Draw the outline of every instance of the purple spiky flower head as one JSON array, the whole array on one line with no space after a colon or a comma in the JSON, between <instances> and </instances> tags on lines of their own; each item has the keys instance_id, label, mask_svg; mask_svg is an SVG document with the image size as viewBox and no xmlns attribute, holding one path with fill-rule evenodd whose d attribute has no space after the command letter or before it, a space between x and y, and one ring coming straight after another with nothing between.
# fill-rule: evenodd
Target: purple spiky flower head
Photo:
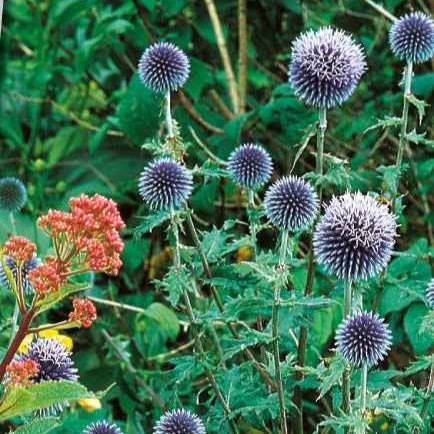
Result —
<instances>
[{"instance_id":1,"label":"purple spiky flower head","mask_svg":"<svg viewBox=\"0 0 434 434\"><path fill-rule=\"evenodd\" d=\"M429 304L432 309L434 309L434 277L427 286L426 290L426 294Z\"/></svg>"},{"instance_id":2,"label":"purple spiky flower head","mask_svg":"<svg viewBox=\"0 0 434 434\"><path fill-rule=\"evenodd\" d=\"M228 169L232 177L236 183L245 188L255 190L259 188L268 181L271 176L273 166L271 158L267 151L261 146L249 143L240 146L235 149L230 156L228 162Z\"/></svg>"},{"instance_id":3,"label":"purple spiky flower head","mask_svg":"<svg viewBox=\"0 0 434 434\"><path fill-rule=\"evenodd\" d=\"M289 67L289 80L297 97L308 105L320 108L330 108L340 105L350 97L366 68L365 56L361 46L354 41L352 37L342 30L324 27L316 31L310 30L296 38L292 45L291 61Z\"/></svg>"},{"instance_id":4,"label":"purple spiky flower head","mask_svg":"<svg viewBox=\"0 0 434 434\"><path fill-rule=\"evenodd\" d=\"M153 209L176 209L185 201L190 197L192 190L192 176L191 172L173 158L160 158L147 166L140 175L139 182L139 192L144 201Z\"/></svg>"},{"instance_id":5,"label":"purple spiky flower head","mask_svg":"<svg viewBox=\"0 0 434 434\"><path fill-rule=\"evenodd\" d=\"M356 191L356 193L347 193L341 196L333 198L327 207L314 233L313 241L315 254L319 263L323 265L328 273L333 275L342 280L350 280L354 281L365 280L378 274L389 262L397 234L395 216L389 212L388 207L371 197Z\"/></svg>"},{"instance_id":6,"label":"purple spiky flower head","mask_svg":"<svg viewBox=\"0 0 434 434\"><path fill-rule=\"evenodd\" d=\"M159 93L165 93L176 90L184 85L189 75L190 69L189 60L185 53L172 43L166 42L159 42L152 45L146 49L139 60L138 71L140 77L145 85L153 91Z\"/></svg>"},{"instance_id":7,"label":"purple spiky flower head","mask_svg":"<svg viewBox=\"0 0 434 434\"><path fill-rule=\"evenodd\" d=\"M415 63L422 63L430 59L434 53L434 21L431 17L420 12L406 14L394 23L389 33L389 41L392 51L399 59Z\"/></svg>"},{"instance_id":8,"label":"purple spiky flower head","mask_svg":"<svg viewBox=\"0 0 434 434\"><path fill-rule=\"evenodd\" d=\"M302 230L308 227L313 223L318 211L318 202L316 194L312 186L301 178L290 175L282 178L275 182L266 192L264 202L266 216L270 220L272 224L282 230L295 231Z\"/></svg>"},{"instance_id":9,"label":"purple spiky flower head","mask_svg":"<svg viewBox=\"0 0 434 434\"><path fill-rule=\"evenodd\" d=\"M369 367L373 366L384 359L391 347L391 333L387 324L375 314L371 312L361 312L353 315L344 320L338 328L336 336L337 351L347 362L356 367L361 367L365 365Z\"/></svg>"},{"instance_id":10,"label":"purple spiky flower head","mask_svg":"<svg viewBox=\"0 0 434 434\"><path fill-rule=\"evenodd\" d=\"M26 189L24 185L19 179L12 177L6 177L1 179L0 180L0 210L11 212L16 212L20 210L25 205L27 198L27 193Z\"/></svg>"},{"instance_id":11,"label":"purple spiky flower head","mask_svg":"<svg viewBox=\"0 0 434 434\"><path fill-rule=\"evenodd\" d=\"M187 410L181 409L175 409L164 414L160 419L154 428L153 434L206 434L205 426L203 424L200 418L195 414Z\"/></svg>"},{"instance_id":12,"label":"purple spiky flower head","mask_svg":"<svg viewBox=\"0 0 434 434\"><path fill-rule=\"evenodd\" d=\"M21 268L21 281L24 289L27 293L31 293L33 290L32 286L28 278L28 273L33 269L40 265L40 261L35 254L32 258L24 262ZM18 271L17 264L14 258L8 256L4 256L3 259L6 266L10 270L15 281L17 284ZM9 281L7 277L6 271L1 262L0 264L0 286L5 287L10 287Z\"/></svg>"},{"instance_id":13,"label":"purple spiky flower head","mask_svg":"<svg viewBox=\"0 0 434 434\"><path fill-rule=\"evenodd\" d=\"M83 432L83 434L122 434L122 432L118 426L112 423L110 423L106 421L98 421L87 426Z\"/></svg>"}]
</instances>

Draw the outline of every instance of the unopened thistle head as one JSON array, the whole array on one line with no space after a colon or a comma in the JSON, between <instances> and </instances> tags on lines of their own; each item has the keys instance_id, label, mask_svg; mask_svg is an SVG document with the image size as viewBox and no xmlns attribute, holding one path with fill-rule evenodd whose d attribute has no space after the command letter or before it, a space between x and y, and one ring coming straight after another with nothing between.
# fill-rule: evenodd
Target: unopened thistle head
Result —
<instances>
[{"instance_id":1,"label":"unopened thistle head","mask_svg":"<svg viewBox=\"0 0 434 434\"><path fill-rule=\"evenodd\" d=\"M347 362L356 367L361 367L365 365L369 367L373 366L385 358L391 346L391 333L387 324L375 314L371 312L362 312L349 317L343 321L339 327L336 335L337 349L340 354Z\"/></svg>"},{"instance_id":2,"label":"unopened thistle head","mask_svg":"<svg viewBox=\"0 0 434 434\"><path fill-rule=\"evenodd\" d=\"M161 158L149 164L142 172L139 179L139 192L144 201L153 209L176 209L185 201L190 197L192 190L192 176L191 172L175 160L171 158Z\"/></svg>"},{"instance_id":3,"label":"unopened thistle head","mask_svg":"<svg viewBox=\"0 0 434 434\"><path fill-rule=\"evenodd\" d=\"M289 69L289 80L297 96L309 106L328 108L338 106L348 99L353 92L366 67L365 56L361 46L354 41L352 37L342 30L324 27L316 31L310 30L296 38L292 45L292 54Z\"/></svg>"},{"instance_id":4,"label":"unopened thistle head","mask_svg":"<svg viewBox=\"0 0 434 434\"><path fill-rule=\"evenodd\" d=\"M392 51L399 59L415 63L422 63L430 59L434 53L434 20L430 17L420 12L406 14L394 23L389 34L389 41Z\"/></svg>"},{"instance_id":5,"label":"unopened thistle head","mask_svg":"<svg viewBox=\"0 0 434 434\"><path fill-rule=\"evenodd\" d=\"M205 428L200 418L195 414L183 409L177 409L165 413L160 419L154 428L153 434L206 434Z\"/></svg>"},{"instance_id":6,"label":"unopened thistle head","mask_svg":"<svg viewBox=\"0 0 434 434\"><path fill-rule=\"evenodd\" d=\"M249 143L240 146L233 151L228 160L228 168L231 175L236 183L245 188L254 190L259 188L268 181L271 175L273 166L271 158L267 151L262 147L258 145Z\"/></svg>"},{"instance_id":7,"label":"unopened thistle head","mask_svg":"<svg viewBox=\"0 0 434 434\"><path fill-rule=\"evenodd\" d=\"M347 193L341 196L333 198L327 207L314 233L314 251L319 263L323 265L327 272L342 280L365 280L376 275L385 268L390 259L396 236L396 227L395 216L389 212L388 207L369 196L358 193Z\"/></svg>"},{"instance_id":8,"label":"unopened thistle head","mask_svg":"<svg viewBox=\"0 0 434 434\"><path fill-rule=\"evenodd\" d=\"M432 278L426 289L426 294L429 304L432 309L434 309L434 278Z\"/></svg>"},{"instance_id":9,"label":"unopened thistle head","mask_svg":"<svg viewBox=\"0 0 434 434\"><path fill-rule=\"evenodd\" d=\"M106 421L98 421L87 426L83 432L83 434L122 434L122 432L118 426L112 423L110 423Z\"/></svg>"},{"instance_id":10,"label":"unopened thistle head","mask_svg":"<svg viewBox=\"0 0 434 434\"><path fill-rule=\"evenodd\" d=\"M310 226L313 222L318 211L318 203L316 194L311 185L306 182L301 178L292 175L283 177L274 183L266 192L264 203L266 216L275 226L283 230L296 231L304 229Z\"/></svg>"},{"instance_id":11,"label":"unopened thistle head","mask_svg":"<svg viewBox=\"0 0 434 434\"><path fill-rule=\"evenodd\" d=\"M28 293L33 291L32 285L28 279L28 273L40 265L40 261L35 254L31 259L26 260L21 267L21 280L24 290ZM11 272L14 279L17 284L18 281L18 269L16 260L12 257L8 256L4 256L3 260L6 266ZM7 277L6 271L1 262L0 264L0 286L6 287L10 287L10 283Z\"/></svg>"},{"instance_id":12,"label":"unopened thistle head","mask_svg":"<svg viewBox=\"0 0 434 434\"><path fill-rule=\"evenodd\" d=\"M0 179L0 210L11 212L16 212L20 210L25 204L27 199L27 193L26 189L24 185L19 179L11 177L8 177Z\"/></svg>"},{"instance_id":13,"label":"unopened thistle head","mask_svg":"<svg viewBox=\"0 0 434 434\"><path fill-rule=\"evenodd\" d=\"M145 50L140 59L138 66L138 73L145 85L154 92L163 93L174 91L183 86L189 75L190 69L190 64L188 58L184 52L172 43L164 42L159 42L152 45Z\"/></svg>"}]
</instances>

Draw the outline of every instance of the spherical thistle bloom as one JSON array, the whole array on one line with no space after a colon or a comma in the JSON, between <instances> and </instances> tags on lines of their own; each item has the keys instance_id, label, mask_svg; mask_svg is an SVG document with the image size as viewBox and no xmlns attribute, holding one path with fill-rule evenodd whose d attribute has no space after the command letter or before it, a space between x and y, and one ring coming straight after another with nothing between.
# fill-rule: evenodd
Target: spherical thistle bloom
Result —
<instances>
[{"instance_id":1,"label":"spherical thistle bloom","mask_svg":"<svg viewBox=\"0 0 434 434\"><path fill-rule=\"evenodd\" d=\"M164 42L159 42L152 45L146 49L139 60L138 71L140 77L146 86L155 92L161 93L165 93L176 90L184 85L189 75L190 69L189 59L184 52L172 43Z\"/></svg>"},{"instance_id":2,"label":"spherical thistle bloom","mask_svg":"<svg viewBox=\"0 0 434 434\"><path fill-rule=\"evenodd\" d=\"M16 212L20 210L25 204L27 199L27 193L26 189L24 185L19 179L11 177L8 177L0 179L0 210L11 212Z\"/></svg>"},{"instance_id":3,"label":"spherical thistle bloom","mask_svg":"<svg viewBox=\"0 0 434 434\"><path fill-rule=\"evenodd\" d=\"M192 191L192 176L191 172L175 160L171 158L161 158L149 164L142 172L139 179L139 192L144 201L153 209L175 209L188 199Z\"/></svg>"},{"instance_id":4,"label":"spherical thistle bloom","mask_svg":"<svg viewBox=\"0 0 434 434\"><path fill-rule=\"evenodd\" d=\"M394 23L389 33L389 41L392 51L399 59L415 63L422 63L430 59L434 53L434 21L431 17L420 12L406 14Z\"/></svg>"},{"instance_id":5,"label":"spherical thistle bloom","mask_svg":"<svg viewBox=\"0 0 434 434\"><path fill-rule=\"evenodd\" d=\"M77 322L81 327L86 328L90 328L93 322L97 317L97 312L94 303L90 300L77 298L73 300L73 304L74 310L70 312L69 317L70 321Z\"/></svg>"},{"instance_id":6,"label":"spherical thistle bloom","mask_svg":"<svg viewBox=\"0 0 434 434\"><path fill-rule=\"evenodd\" d=\"M122 432L118 426L112 423L110 423L106 421L98 421L87 426L83 432L83 434L122 434Z\"/></svg>"},{"instance_id":7,"label":"spherical thistle bloom","mask_svg":"<svg viewBox=\"0 0 434 434\"><path fill-rule=\"evenodd\" d=\"M318 203L316 194L312 186L301 178L292 175L283 177L277 181L267 190L264 201L265 211L267 218L277 227L284 230L295 231L304 229L310 226L313 222L318 211Z\"/></svg>"},{"instance_id":8,"label":"spherical thistle bloom","mask_svg":"<svg viewBox=\"0 0 434 434\"><path fill-rule=\"evenodd\" d=\"M181 409L175 409L175 410L167 412L162 416L154 428L153 434L206 434L205 426L203 424L200 418L195 414L187 410Z\"/></svg>"},{"instance_id":9,"label":"spherical thistle bloom","mask_svg":"<svg viewBox=\"0 0 434 434\"><path fill-rule=\"evenodd\" d=\"M255 190L259 188L269 180L271 176L273 166L271 158L267 151L262 147L258 145L249 143L240 146L233 151L228 160L228 169L234 181L242 187Z\"/></svg>"},{"instance_id":10,"label":"spherical thistle bloom","mask_svg":"<svg viewBox=\"0 0 434 434\"><path fill-rule=\"evenodd\" d=\"M314 233L313 241L315 254L319 263L323 265L327 272L342 280L365 280L376 275L385 268L390 259L397 234L395 216L388 209L386 205L369 196L358 192L354 193L348 193L332 199L318 225Z\"/></svg>"},{"instance_id":11,"label":"spherical thistle bloom","mask_svg":"<svg viewBox=\"0 0 434 434\"><path fill-rule=\"evenodd\" d=\"M311 30L297 37L292 45L292 53L289 68L289 80L297 97L310 106L329 108L337 106L341 104L350 97L366 68L365 56L361 46L354 41L352 37L342 30L324 27L316 31Z\"/></svg>"},{"instance_id":12,"label":"spherical thistle bloom","mask_svg":"<svg viewBox=\"0 0 434 434\"><path fill-rule=\"evenodd\" d=\"M347 362L356 367L361 367L365 365L369 367L373 366L384 359L391 347L391 333L387 324L375 314L371 312L361 312L349 317L343 321L339 327L336 335L337 351Z\"/></svg>"},{"instance_id":13,"label":"spherical thistle bloom","mask_svg":"<svg viewBox=\"0 0 434 434\"><path fill-rule=\"evenodd\" d=\"M6 287L10 287L10 283L5 268L7 267L10 271L15 282L18 283L18 268L17 261L13 257L9 256L4 256L3 258L5 267L0 262L0 286ZM31 293L33 289L28 277L29 272L34 269L40 265L40 259L35 255L29 259L25 261L21 264L21 280L23 288L27 293Z\"/></svg>"},{"instance_id":14,"label":"spherical thistle bloom","mask_svg":"<svg viewBox=\"0 0 434 434\"><path fill-rule=\"evenodd\" d=\"M24 237L19 236L15 236L8 239L4 245L3 252L7 255L15 259L19 263L31 260L36 252L36 245Z\"/></svg>"},{"instance_id":15,"label":"spherical thistle bloom","mask_svg":"<svg viewBox=\"0 0 434 434\"><path fill-rule=\"evenodd\" d=\"M433 278L428 285L426 289L426 294L429 304L432 309L434 309L434 278Z\"/></svg>"}]
</instances>

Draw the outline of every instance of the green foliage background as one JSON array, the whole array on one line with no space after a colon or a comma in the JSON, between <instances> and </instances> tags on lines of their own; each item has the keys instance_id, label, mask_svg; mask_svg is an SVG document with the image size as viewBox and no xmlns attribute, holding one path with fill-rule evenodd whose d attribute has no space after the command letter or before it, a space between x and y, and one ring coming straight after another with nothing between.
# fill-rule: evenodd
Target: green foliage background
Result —
<instances>
[{"instance_id":1,"label":"green foliage background","mask_svg":"<svg viewBox=\"0 0 434 434\"><path fill-rule=\"evenodd\" d=\"M237 260L240 247L248 245L247 226L235 221L246 221L241 192L212 165L194 134L219 158L224 159L242 141L260 141L273 155L276 177L289 172L296 160L294 174L312 172L314 165L314 139L309 140L317 115L294 97L286 77L290 43L301 30L332 24L353 33L366 50L369 68L348 103L330 112L326 144L325 198L349 188L376 192L388 202L399 130L392 127L364 131L386 117L400 116L402 101L402 64L393 57L386 41L390 23L360 0L318 1L264 0L248 1L248 109L245 114L225 116L216 103L216 96L230 109L227 84L205 2L198 0L61 0L6 0L1 41L1 63L0 174L20 177L28 187L29 199L24 212L17 217L18 231L34 240L44 252L47 242L35 228L35 218L51 207L65 208L68 198L84 192L105 194L116 200L128 225L123 271L117 279L96 281L90 295L136 306L142 313L99 305L100 319L90 331L74 333L75 358L83 383L92 390L101 390L116 382L104 399L104 409L88 414L75 405L57 433L75 433L89 421L109 415L120 422L126 433L148 433L162 411L145 386L150 386L169 407L185 406L203 415L210 433L226 431L221 411L203 380L201 365L195 361L182 309L174 306L179 285L167 271L170 261L169 242L160 227L136 240L131 231L148 213L137 195L137 179L161 131L163 100L146 90L135 73L137 61L144 48L157 39L172 40L191 57L191 75L183 91L173 96L173 111L187 148L186 162L200 174L191 204L198 216L204 244L229 314L249 323L256 308L266 317L270 312L265 283ZM379 280L360 285L367 307L373 304L393 327L394 347L383 369L370 377L370 390L393 388L394 396L390 398L403 414L375 416L375 424L389 423L381 432L408 432L404 422L414 416L405 406L411 384L426 386L426 356L433 344L431 332L419 328L428 311L423 292L432 275L432 198L434 162L431 107L420 126L413 106L409 124L417 130L406 155L399 210L400 238L381 292ZM282 348L287 357L283 368L289 397L294 386L295 344L291 334L302 324L309 325L308 367L303 385L308 433L340 399L336 388L317 402L318 386L325 388L334 370L328 366L335 330L341 319L342 287L317 270L312 303L296 307L288 294L288 308L281 316ZM221 385L243 418L245 432L256 433L277 410L275 401L258 390L258 378L240 356L240 345L220 330L229 371L218 368ZM231 59L237 71L237 1L219 0L217 4ZM434 89L433 65L428 62L415 68L412 92L429 103ZM295 297L303 292L306 276L306 238L301 237L301 250L293 262ZM220 318L207 297L196 297L205 334L212 348L212 334L205 325ZM277 233L265 227L259 238L265 273L270 266ZM386 0L383 6L396 15L428 5L425 1ZM188 247L182 251L199 281L203 280L199 258ZM5 329L13 307L10 297L2 291L0 318ZM266 342L266 335L245 334L242 343ZM4 240L10 231L6 216L0 216L0 234ZM208 363L212 365L216 355L210 351ZM264 298L253 295L258 286ZM63 319L67 308L57 314Z\"/></svg>"}]
</instances>

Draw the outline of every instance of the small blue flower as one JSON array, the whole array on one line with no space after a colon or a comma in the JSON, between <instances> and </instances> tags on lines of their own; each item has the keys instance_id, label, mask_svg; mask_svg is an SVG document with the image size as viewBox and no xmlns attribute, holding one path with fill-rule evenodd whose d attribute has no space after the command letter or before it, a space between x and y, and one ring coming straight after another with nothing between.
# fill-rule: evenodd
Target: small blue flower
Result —
<instances>
[{"instance_id":1,"label":"small blue flower","mask_svg":"<svg viewBox=\"0 0 434 434\"><path fill-rule=\"evenodd\" d=\"M362 312L349 317L341 323L336 334L337 350L347 362L356 367L361 367L365 365L370 367L375 365L384 359L391 347L391 333L387 324L374 313Z\"/></svg>"},{"instance_id":2,"label":"small blue flower","mask_svg":"<svg viewBox=\"0 0 434 434\"><path fill-rule=\"evenodd\" d=\"M190 64L188 58L184 52L173 44L166 42L160 42L152 45L145 50L139 61L138 70L139 75L146 86L155 92L164 93L174 91L183 86L189 76L190 68Z\"/></svg>"},{"instance_id":3,"label":"small blue flower","mask_svg":"<svg viewBox=\"0 0 434 434\"><path fill-rule=\"evenodd\" d=\"M27 200L27 193L26 189L24 185L19 179L11 177L8 177L0 179L0 209L9 212L16 212L20 210L25 204Z\"/></svg>"},{"instance_id":4,"label":"small blue flower","mask_svg":"<svg viewBox=\"0 0 434 434\"><path fill-rule=\"evenodd\" d=\"M21 270L21 279L23 288L27 293L31 293L33 290L32 286L28 279L28 273L33 269L40 265L40 260L35 255L29 260L24 262L23 266ZM12 274L16 283L17 283L18 271L15 259L8 256L4 256L3 259L6 266L8 267ZM5 287L10 287L6 272L1 262L0 264L0 286Z\"/></svg>"},{"instance_id":5,"label":"small blue flower","mask_svg":"<svg viewBox=\"0 0 434 434\"><path fill-rule=\"evenodd\" d=\"M252 189L257 189L267 182L271 176L273 166L271 158L267 151L259 145L249 143L240 146L233 151L228 160L228 169L232 177L236 183L245 188Z\"/></svg>"},{"instance_id":6,"label":"small blue flower","mask_svg":"<svg viewBox=\"0 0 434 434\"><path fill-rule=\"evenodd\" d=\"M428 285L426 289L426 294L429 304L432 309L434 309L434 278L433 278Z\"/></svg>"},{"instance_id":7,"label":"small blue flower","mask_svg":"<svg viewBox=\"0 0 434 434\"><path fill-rule=\"evenodd\" d=\"M153 209L176 209L185 201L190 197L192 190L192 176L191 172L175 160L171 158L162 158L153 162L146 167L141 174L139 180L139 192L144 201Z\"/></svg>"},{"instance_id":8,"label":"small blue flower","mask_svg":"<svg viewBox=\"0 0 434 434\"><path fill-rule=\"evenodd\" d=\"M84 434L122 434L122 431L114 424L110 423L106 421L98 421L98 422L89 424L82 433Z\"/></svg>"},{"instance_id":9,"label":"small blue flower","mask_svg":"<svg viewBox=\"0 0 434 434\"><path fill-rule=\"evenodd\" d=\"M268 219L277 227L283 230L296 231L305 229L312 224L318 212L318 203L316 194L313 188L301 178L290 175L282 178L275 182L266 192L264 202L265 212Z\"/></svg>"},{"instance_id":10,"label":"small blue flower","mask_svg":"<svg viewBox=\"0 0 434 434\"><path fill-rule=\"evenodd\" d=\"M420 12L406 14L394 23L389 33L389 41L392 51L399 59L415 63L422 63L430 59L434 53L434 20L430 17Z\"/></svg>"},{"instance_id":11,"label":"small blue flower","mask_svg":"<svg viewBox=\"0 0 434 434\"><path fill-rule=\"evenodd\" d=\"M340 105L350 97L366 68L365 56L360 45L354 42L353 38L342 30L324 27L316 31L311 30L301 35L293 41L291 60L289 67L289 80L297 97L310 106L330 108Z\"/></svg>"},{"instance_id":12,"label":"small blue flower","mask_svg":"<svg viewBox=\"0 0 434 434\"><path fill-rule=\"evenodd\" d=\"M206 434L205 428L199 417L195 414L183 409L177 409L165 413L160 419L156 426L155 426L153 434Z\"/></svg>"}]
</instances>

